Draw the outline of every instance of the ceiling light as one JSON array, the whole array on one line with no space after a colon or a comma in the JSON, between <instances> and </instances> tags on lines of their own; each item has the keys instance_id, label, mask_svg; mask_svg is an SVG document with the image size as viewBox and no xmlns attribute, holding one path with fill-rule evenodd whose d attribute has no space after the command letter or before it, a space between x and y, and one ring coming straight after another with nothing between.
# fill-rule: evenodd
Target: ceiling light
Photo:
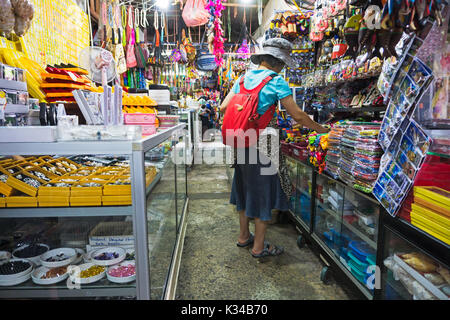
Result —
<instances>
[{"instance_id":1,"label":"ceiling light","mask_svg":"<svg viewBox=\"0 0 450 320\"><path fill-rule=\"evenodd\" d=\"M168 0L156 0L155 4L158 8L163 9L167 9L170 1Z\"/></svg>"}]
</instances>

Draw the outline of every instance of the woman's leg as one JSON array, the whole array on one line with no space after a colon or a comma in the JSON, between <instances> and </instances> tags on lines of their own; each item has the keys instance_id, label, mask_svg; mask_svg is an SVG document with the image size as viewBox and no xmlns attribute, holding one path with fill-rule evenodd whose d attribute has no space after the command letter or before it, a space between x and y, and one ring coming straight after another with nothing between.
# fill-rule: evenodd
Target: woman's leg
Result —
<instances>
[{"instance_id":1,"label":"woman's leg","mask_svg":"<svg viewBox=\"0 0 450 320\"><path fill-rule=\"evenodd\" d=\"M250 236L249 227L249 219L245 214L245 210L241 210L242 211L239 211L240 218L239 216L240 222L240 231L239 240L238 238L239 243L244 243L248 240Z\"/></svg>"},{"instance_id":2,"label":"woman's leg","mask_svg":"<svg viewBox=\"0 0 450 320\"><path fill-rule=\"evenodd\" d=\"M264 248L264 240L268 222L267 221L263 221L259 218L255 218L255 233L253 249L252 250L253 254L257 254L261 253Z\"/></svg>"}]
</instances>

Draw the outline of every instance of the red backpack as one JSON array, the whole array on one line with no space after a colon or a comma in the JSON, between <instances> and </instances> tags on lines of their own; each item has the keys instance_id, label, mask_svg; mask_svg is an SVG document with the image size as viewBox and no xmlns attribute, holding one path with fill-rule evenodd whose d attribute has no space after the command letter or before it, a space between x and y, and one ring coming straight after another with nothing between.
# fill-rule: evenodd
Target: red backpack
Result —
<instances>
[{"instance_id":1,"label":"red backpack","mask_svg":"<svg viewBox=\"0 0 450 320\"><path fill-rule=\"evenodd\" d=\"M223 143L234 148L246 148L255 145L260 134L267 126L273 117L276 107L275 105L271 106L263 115L259 115L257 111L259 99L259 92L274 76L267 76L257 87L252 90L245 89L243 76L240 81L240 89L239 93L235 94L227 107L223 120L222 129Z\"/></svg>"}]
</instances>

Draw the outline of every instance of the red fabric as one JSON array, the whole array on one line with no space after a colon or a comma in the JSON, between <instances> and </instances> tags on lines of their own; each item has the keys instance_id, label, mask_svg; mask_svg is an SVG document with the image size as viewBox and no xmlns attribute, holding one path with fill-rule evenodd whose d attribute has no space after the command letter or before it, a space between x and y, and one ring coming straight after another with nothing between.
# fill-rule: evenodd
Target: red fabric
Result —
<instances>
[{"instance_id":1,"label":"red fabric","mask_svg":"<svg viewBox=\"0 0 450 320\"><path fill-rule=\"evenodd\" d=\"M229 145L235 148L242 148L255 145L260 134L267 126L273 117L275 110L275 105L271 106L263 115L258 115L257 110L259 99L259 92L272 78L272 76L267 76L257 87L252 90L245 89L243 76L240 82L240 92L234 95L227 108L223 119L222 132L223 140L224 144Z\"/></svg>"}]
</instances>

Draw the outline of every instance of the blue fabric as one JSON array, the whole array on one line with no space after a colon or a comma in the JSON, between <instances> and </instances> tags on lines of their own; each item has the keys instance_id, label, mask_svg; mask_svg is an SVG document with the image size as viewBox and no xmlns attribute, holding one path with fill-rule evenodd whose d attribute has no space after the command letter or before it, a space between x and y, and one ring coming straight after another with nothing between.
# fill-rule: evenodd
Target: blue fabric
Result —
<instances>
[{"instance_id":1,"label":"blue fabric","mask_svg":"<svg viewBox=\"0 0 450 320\"><path fill-rule=\"evenodd\" d=\"M261 155L258 154L257 163L251 164L249 160L249 149L245 149L246 159L245 164L236 164L235 169L230 200L230 203L236 205L236 210L240 211L245 210L246 216L250 218L258 218L264 221L270 221L272 218L272 210L277 209L286 212L289 208L289 204L286 195L282 189L278 173L271 175L261 175L261 169L269 167L271 164L262 164L269 161L261 161Z\"/></svg>"},{"instance_id":2,"label":"blue fabric","mask_svg":"<svg viewBox=\"0 0 450 320\"><path fill-rule=\"evenodd\" d=\"M259 94L259 101L258 106L257 113L263 115L269 108L269 107L275 104L280 100L292 94L292 90L289 85L284 79L284 78L273 71L265 69L260 69L256 70L252 70L248 71L245 75L244 81L244 85L245 89L250 90L255 88L266 78L271 75L275 76L272 80L263 87ZM239 93L240 89L239 82L240 84L241 76L235 83L233 89L233 93Z\"/></svg>"}]
</instances>

